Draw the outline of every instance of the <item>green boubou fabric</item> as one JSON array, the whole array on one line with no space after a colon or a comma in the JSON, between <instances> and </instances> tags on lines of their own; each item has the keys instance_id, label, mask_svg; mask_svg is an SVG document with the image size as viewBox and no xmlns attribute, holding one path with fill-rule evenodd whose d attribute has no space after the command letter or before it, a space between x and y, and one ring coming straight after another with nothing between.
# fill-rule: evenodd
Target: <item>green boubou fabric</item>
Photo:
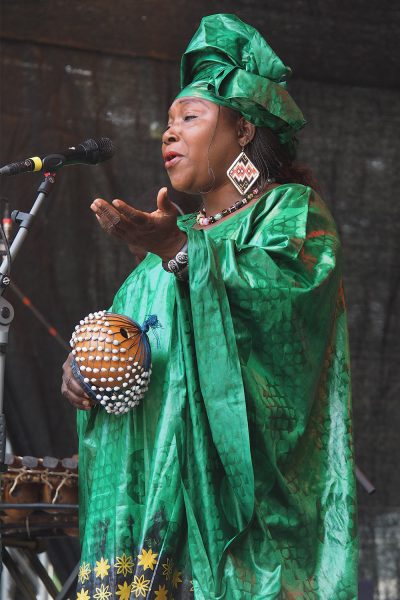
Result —
<instances>
[{"instance_id":1,"label":"green boubou fabric","mask_svg":"<svg viewBox=\"0 0 400 600\"><path fill-rule=\"evenodd\" d=\"M207 230L196 229L194 215L179 219L189 241L189 282L183 283L163 270L159 257L149 254L118 291L112 309L143 323L148 314L156 314L162 326L152 337L153 372L148 393L138 408L123 416L109 415L99 407L78 413L82 557L77 599L238 600L271 599L350 600L357 598L357 554L356 509L350 399L350 377L346 315L342 284L340 244L332 217L317 193L299 184L285 184L268 191L261 199Z\"/></svg>"}]
</instances>

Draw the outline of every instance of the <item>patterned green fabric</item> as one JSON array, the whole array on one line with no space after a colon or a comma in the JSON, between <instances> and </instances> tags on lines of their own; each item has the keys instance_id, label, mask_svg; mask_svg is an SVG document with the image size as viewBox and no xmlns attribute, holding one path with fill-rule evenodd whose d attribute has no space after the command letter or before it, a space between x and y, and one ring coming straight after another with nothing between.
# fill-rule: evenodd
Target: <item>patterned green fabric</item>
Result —
<instances>
[{"instance_id":1,"label":"patterned green fabric","mask_svg":"<svg viewBox=\"0 0 400 600\"><path fill-rule=\"evenodd\" d=\"M201 97L239 112L249 121L258 127L268 127L277 133L281 143L290 142L297 131L303 127L306 122L302 113L286 89L286 81L292 70L284 64L256 29L240 20L237 16L230 14L215 14L203 18L199 27L189 44L181 59L181 91L177 97L192 96Z\"/></svg>"},{"instance_id":2,"label":"patterned green fabric","mask_svg":"<svg viewBox=\"0 0 400 600\"><path fill-rule=\"evenodd\" d=\"M163 327L152 340L153 374L148 393L137 410L122 416L109 415L99 408L79 413L82 562L79 576L78 599L150 599L243 600L266 599L351 600L356 598L357 534L350 405L350 379L346 317L341 277L341 250L333 220L321 199L309 187L285 183L266 193L261 199L208 230L195 230L193 215L179 220L189 239L189 283L181 283L162 269L159 258L149 254L118 291L112 308L142 323L148 314L156 313Z\"/></svg>"}]
</instances>

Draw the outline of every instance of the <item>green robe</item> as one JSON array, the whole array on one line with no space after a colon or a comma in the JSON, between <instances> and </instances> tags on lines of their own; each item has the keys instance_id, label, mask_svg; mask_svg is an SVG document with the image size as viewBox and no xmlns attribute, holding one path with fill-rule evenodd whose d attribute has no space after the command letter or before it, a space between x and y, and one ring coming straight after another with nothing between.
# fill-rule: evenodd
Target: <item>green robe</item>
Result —
<instances>
[{"instance_id":1,"label":"green robe","mask_svg":"<svg viewBox=\"0 0 400 600\"><path fill-rule=\"evenodd\" d=\"M149 314L156 314L162 327L149 335L152 348L153 373L148 391L140 406L124 416L109 415L99 407L78 414L82 559L79 575L78 600L185 599L207 600L288 599L350 600L357 597L357 553L356 508L350 398L350 379L347 326L341 274L341 248L333 219L317 193L299 184L284 184L270 190L261 199L207 230L194 229L195 216L182 217L178 225L187 233L189 248L189 282L181 282L163 270L160 259L150 253L129 277L115 297L112 309L142 323Z\"/></svg>"}]
</instances>

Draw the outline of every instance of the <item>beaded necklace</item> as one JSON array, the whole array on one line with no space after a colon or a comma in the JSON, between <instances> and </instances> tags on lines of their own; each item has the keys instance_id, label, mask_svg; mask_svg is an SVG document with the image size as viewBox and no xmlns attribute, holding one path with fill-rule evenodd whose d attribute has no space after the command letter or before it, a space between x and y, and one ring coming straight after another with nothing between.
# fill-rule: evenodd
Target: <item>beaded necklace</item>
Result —
<instances>
[{"instance_id":1,"label":"beaded necklace","mask_svg":"<svg viewBox=\"0 0 400 600\"><path fill-rule=\"evenodd\" d=\"M196 217L196 221L198 225L202 226L206 226L214 223L220 220L238 210L247 204L259 193L259 189L255 188L254 190L249 193L243 198L237 201L229 207L211 216L207 217L205 207L201 208ZM268 183L273 183L274 181L272 178L268 180Z\"/></svg>"}]
</instances>

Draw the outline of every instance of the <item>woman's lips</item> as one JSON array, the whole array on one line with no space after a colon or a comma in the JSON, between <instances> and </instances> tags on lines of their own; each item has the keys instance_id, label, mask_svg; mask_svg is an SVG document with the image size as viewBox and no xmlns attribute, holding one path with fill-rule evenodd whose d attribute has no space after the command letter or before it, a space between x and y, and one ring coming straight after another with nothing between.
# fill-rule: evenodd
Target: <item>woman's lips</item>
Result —
<instances>
[{"instance_id":1,"label":"woman's lips","mask_svg":"<svg viewBox=\"0 0 400 600\"><path fill-rule=\"evenodd\" d=\"M185 158L181 155L176 155L171 158L167 158L165 161L165 168L168 169L174 166L183 158Z\"/></svg>"}]
</instances>

